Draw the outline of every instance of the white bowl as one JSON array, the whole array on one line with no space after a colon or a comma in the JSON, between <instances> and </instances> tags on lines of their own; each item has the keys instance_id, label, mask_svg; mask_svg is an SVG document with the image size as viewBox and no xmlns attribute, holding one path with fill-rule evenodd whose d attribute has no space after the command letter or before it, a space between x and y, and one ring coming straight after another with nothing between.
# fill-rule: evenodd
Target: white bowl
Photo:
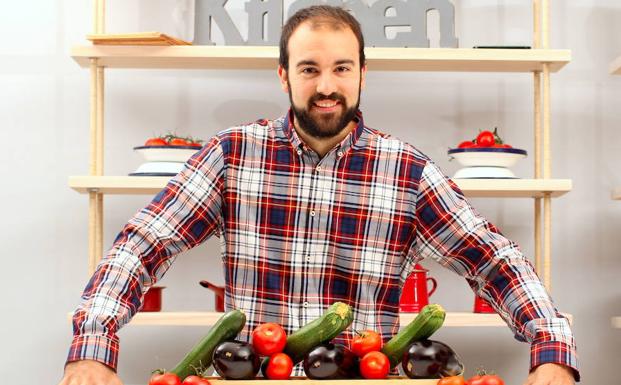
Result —
<instances>
[{"instance_id":1,"label":"white bowl","mask_svg":"<svg viewBox=\"0 0 621 385\"><path fill-rule=\"evenodd\" d=\"M144 157L145 161L150 162L185 162L195 153L200 149L199 147L185 146L139 146L134 148L135 151Z\"/></svg>"},{"instance_id":2,"label":"white bowl","mask_svg":"<svg viewBox=\"0 0 621 385\"><path fill-rule=\"evenodd\" d=\"M135 172L128 174L131 176L174 176L179 173L182 169L185 163L183 162L146 162L137 168Z\"/></svg>"},{"instance_id":3,"label":"white bowl","mask_svg":"<svg viewBox=\"0 0 621 385\"><path fill-rule=\"evenodd\" d=\"M525 150L512 148L498 148L492 147L490 148L463 148L451 149L448 151L448 155L458 161L462 166L469 167L485 166L488 167L512 167L517 161L526 157L527 153Z\"/></svg>"}]
</instances>

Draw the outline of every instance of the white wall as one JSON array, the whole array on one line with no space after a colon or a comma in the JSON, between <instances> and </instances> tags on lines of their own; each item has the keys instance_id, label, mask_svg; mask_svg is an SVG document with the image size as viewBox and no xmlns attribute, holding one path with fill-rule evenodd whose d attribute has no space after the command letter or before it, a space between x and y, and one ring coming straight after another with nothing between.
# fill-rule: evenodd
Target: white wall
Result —
<instances>
[{"instance_id":1,"label":"white wall","mask_svg":"<svg viewBox=\"0 0 621 385\"><path fill-rule=\"evenodd\" d=\"M2 323L0 329L0 373L7 383L54 383L60 378L72 331L65 315L75 307L87 279L87 198L67 188L67 176L88 174L89 74L69 57L70 46L84 43L92 28L92 4L79 0L3 2L0 24L3 39L0 49L0 120L3 136L0 140L2 223ZM608 63L621 53L621 2L614 0L552 1L551 47L572 49L573 60L563 71L552 76L553 176L574 180L574 191L553 203L553 296L561 310L575 315L575 326L584 383L615 384L617 359L621 350L621 331L610 328L610 316L621 315L621 289L616 280L621 264L618 253L621 203L609 200L611 188L621 184L620 160L621 140L620 77L608 76ZM172 130L205 138L228 126L265 117L274 118L286 111L288 100L278 87L275 71L183 71L109 70L106 74L106 174L123 175L138 167L140 160L130 149L149 136ZM433 158L451 175L457 168L445 156L446 149L482 129L499 126L507 141L532 153L532 87L531 74L380 73L370 71L362 105L367 124L409 141ZM456 0L457 30L461 48L482 44L530 44L532 25L529 1ZM121 331L120 375L126 384L144 384L152 368L171 367L206 331L196 327L128 327ZM479 364L497 371L511 384L518 384L526 378L529 347L514 340L507 328L444 328L436 336L459 351L471 375ZM205 310L213 308L213 296L197 284L201 278L222 282L216 238L182 256L161 283L168 287L164 294L164 310ZM173 21L174 1L108 0L108 32L159 30L183 36L192 28ZM532 256L532 200L477 200L473 204ZM464 281L430 262L425 264L441 282L434 299L451 311L469 311L473 297ZM105 243L107 248L124 222L150 199L145 196L106 196ZM532 156L515 169L521 176L532 176ZM241 15L241 0L231 0L231 11Z\"/></svg>"}]
</instances>

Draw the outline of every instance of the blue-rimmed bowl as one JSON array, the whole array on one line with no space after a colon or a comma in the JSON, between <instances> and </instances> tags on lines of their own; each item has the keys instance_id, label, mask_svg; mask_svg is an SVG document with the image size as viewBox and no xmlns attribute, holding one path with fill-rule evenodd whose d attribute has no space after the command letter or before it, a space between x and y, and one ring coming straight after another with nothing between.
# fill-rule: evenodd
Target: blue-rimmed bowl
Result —
<instances>
[{"instance_id":1,"label":"blue-rimmed bowl","mask_svg":"<svg viewBox=\"0 0 621 385\"><path fill-rule=\"evenodd\" d=\"M140 146L134 147L134 150L142 156L146 162L180 162L184 163L195 153L200 149L200 147L188 146L172 146Z\"/></svg>"},{"instance_id":2,"label":"blue-rimmed bowl","mask_svg":"<svg viewBox=\"0 0 621 385\"><path fill-rule=\"evenodd\" d=\"M481 147L477 148L463 148L449 149L448 152L449 157L458 161L463 167L500 167L509 168L515 165L517 161L526 157L527 153L525 150L513 148L485 147Z\"/></svg>"}]
</instances>

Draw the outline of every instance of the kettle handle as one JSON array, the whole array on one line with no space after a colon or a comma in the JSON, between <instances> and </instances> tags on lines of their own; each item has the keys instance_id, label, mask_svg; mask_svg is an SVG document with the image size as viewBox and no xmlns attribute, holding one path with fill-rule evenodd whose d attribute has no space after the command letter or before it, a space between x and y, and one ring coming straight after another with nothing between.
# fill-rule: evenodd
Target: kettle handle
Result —
<instances>
[{"instance_id":1,"label":"kettle handle","mask_svg":"<svg viewBox=\"0 0 621 385\"><path fill-rule=\"evenodd\" d=\"M428 277L427 280L432 282L432 287L428 294L430 296L434 293L437 288L437 283L436 279L432 277Z\"/></svg>"}]
</instances>

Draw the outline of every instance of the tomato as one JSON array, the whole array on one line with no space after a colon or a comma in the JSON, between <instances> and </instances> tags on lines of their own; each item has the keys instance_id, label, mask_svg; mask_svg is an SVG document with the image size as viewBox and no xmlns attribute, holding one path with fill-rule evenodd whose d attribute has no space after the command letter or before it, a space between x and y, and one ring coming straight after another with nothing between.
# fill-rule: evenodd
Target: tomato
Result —
<instances>
[{"instance_id":1,"label":"tomato","mask_svg":"<svg viewBox=\"0 0 621 385\"><path fill-rule=\"evenodd\" d=\"M271 356L272 354L282 352L286 344L286 334L283 328L279 325L275 323L265 323L256 327L252 333L252 344L256 352L264 356Z\"/></svg>"},{"instance_id":2,"label":"tomato","mask_svg":"<svg viewBox=\"0 0 621 385\"><path fill-rule=\"evenodd\" d=\"M198 142L192 142L188 144L190 145L189 146L200 148L202 148L202 144Z\"/></svg>"},{"instance_id":3,"label":"tomato","mask_svg":"<svg viewBox=\"0 0 621 385\"><path fill-rule=\"evenodd\" d=\"M475 146L475 143L472 141L464 141L460 143L457 148L470 148Z\"/></svg>"},{"instance_id":4,"label":"tomato","mask_svg":"<svg viewBox=\"0 0 621 385\"><path fill-rule=\"evenodd\" d=\"M480 146L485 147L491 147L496 143L494 134L490 131L485 130L480 132L476 139L476 143Z\"/></svg>"},{"instance_id":5,"label":"tomato","mask_svg":"<svg viewBox=\"0 0 621 385\"><path fill-rule=\"evenodd\" d=\"M360 333L356 331L357 335L353 338L351 342L350 349L356 356L361 357L368 353L372 351L379 351L382 346L382 340L380 335L376 332L372 330L366 330Z\"/></svg>"},{"instance_id":6,"label":"tomato","mask_svg":"<svg viewBox=\"0 0 621 385\"><path fill-rule=\"evenodd\" d=\"M187 377L183 380L182 384L191 385L210 385L210 382L205 378L199 376L193 375Z\"/></svg>"},{"instance_id":7,"label":"tomato","mask_svg":"<svg viewBox=\"0 0 621 385\"><path fill-rule=\"evenodd\" d=\"M186 139L174 137L169 140L169 145L178 146L188 146L191 144Z\"/></svg>"},{"instance_id":8,"label":"tomato","mask_svg":"<svg viewBox=\"0 0 621 385\"><path fill-rule=\"evenodd\" d=\"M491 374L484 374L482 375L477 375L471 378L467 381L467 385L504 385L504 382L499 376Z\"/></svg>"},{"instance_id":9,"label":"tomato","mask_svg":"<svg viewBox=\"0 0 621 385\"><path fill-rule=\"evenodd\" d=\"M147 146L164 146L168 145L168 143L165 139L158 137L154 138L150 138L146 141L144 145Z\"/></svg>"},{"instance_id":10,"label":"tomato","mask_svg":"<svg viewBox=\"0 0 621 385\"><path fill-rule=\"evenodd\" d=\"M277 380L285 380L289 379L292 372L293 366L293 361L289 356L284 353L274 353L269 359L267 366L265 375L266 375L268 379Z\"/></svg>"},{"instance_id":11,"label":"tomato","mask_svg":"<svg viewBox=\"0 0 621 385\"><path fill-rule=\"evenodd\" d=\"M390 370L390 362L388 358L384 353L377 351L371 351L364 356L360 362L360 372L363 377L367 379L382 379L386 378Z\"/></svg>"},{"instance_id":12,"label":"tomato","mask_svg":"<svg viewBox=\"0 0 621 385\"><path fill-rule=\"evenodd\" d=\"M451 376L449 377L445 377L441 379L438 381L437 385L466 385L466 383L465 379L461 376Z\"/></svg>"},{"instance_id":13,"label":"tomato","mask_svg":"<svg viewBox=\"0 0 621 385\"><path fill-rule=\"evenodd\" d=\"M181 385L181 381L177 375L173 373L156 373L150 378L149 385Z\"/></svg>"}]
</instances>

